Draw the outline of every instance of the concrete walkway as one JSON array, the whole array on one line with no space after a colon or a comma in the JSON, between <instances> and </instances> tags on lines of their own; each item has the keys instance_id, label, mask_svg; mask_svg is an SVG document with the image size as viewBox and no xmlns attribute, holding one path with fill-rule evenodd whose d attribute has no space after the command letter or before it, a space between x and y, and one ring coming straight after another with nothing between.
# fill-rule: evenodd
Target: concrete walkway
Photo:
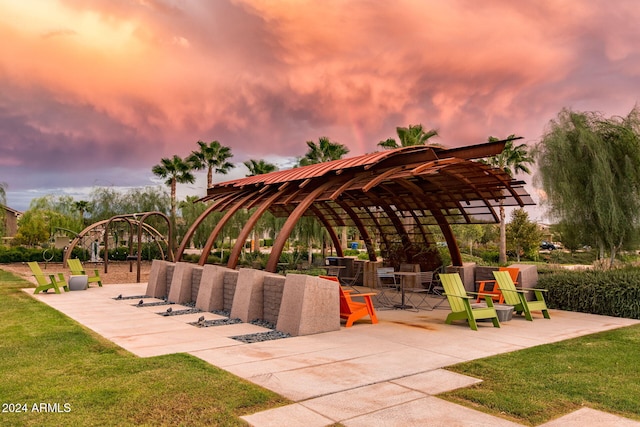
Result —
<instances>
[{"instance_id":1,"label":"concrete walkway","mask_svg":"<svg viewBox=\"0 0 640 427\"><path fill-rule=\"evenodd\" d=\"M138 299L114 300L119 294L125 297L144 295L147 284L125 284L65 293L33 295L33 289L24 289L28 294L60 311L136 355L146 357L179 352L189 353L223 369L293 400L294 404L242 417L256 427L287 426L321 427L339 422L347 426L514 426L518 424L436 398L438 393L475 384L478 380L441 369L452 364L639 323L635 320L551 310L551 320L544 319L538 313L532 323L518 317L503 323L500 329L492 327L491 323L482 323L478 331L473 331L464 323L444 325L447 309L415 312L378 310L380 322L374 326L364 320L335 332L246 344L230 337L270 330L251 324L239 324L199 328L189 325L203 315L208 321L222 317L211 313L164 316L156 314L166 312L167 306L136 307ZM640 426L639 422L584 408L543 425L548 426ZM189 308L172 304L172 311ZM144 298L145 304L159 300Z\"/></svg>"}]
</instances>

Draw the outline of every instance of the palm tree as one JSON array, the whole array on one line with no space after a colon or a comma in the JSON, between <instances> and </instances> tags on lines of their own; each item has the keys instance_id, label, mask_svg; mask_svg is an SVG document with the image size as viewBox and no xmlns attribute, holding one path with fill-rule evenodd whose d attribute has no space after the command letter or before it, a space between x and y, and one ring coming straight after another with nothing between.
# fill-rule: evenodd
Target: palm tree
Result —
<instances>
[{"instance_id":1,"label":"palm tree","mask_svg":"<svg viewBox=\"0 0 640 427\"><path fill-rule=\"evenodd\" d=\"M198 141L199 151L193 151L186 161L193 163L193 168L197 170L207 169L207 188L212 187L212 179L213 173L227 174L235 165L226 161L233 156L230 148L222 145L216 139L208 144L202 141Z\"/></svg>"},{"instance_id":2,"label":"palm tree","mask_svg":"<svg viewBox=\"0 0 640 427\"><path fill-rule=\"evenodd\" d=\"M312 141L307 141L308 150L304 157L299 160L299 165L303 166L341 159L345 155L350 151L345 145L336 142L332 142L328 137L320 137L317 144Z\"/></svg>"},{"instance_id":3,"label":"palm tree","mask_svg":"<svg viewBox=\"0 0 640 427\"><path fill-rule=\"evenodd\" d=\"M174 154L173 158L162 158L160 164L153 166L152 170L153 174L163 179L166 179L165 184L170 187L171 205L171 217L175 225L176 213L176 187L177 183L195 183L195 176L191 173L192 169L191 163Z\"/></svg>"},{"instance_id":4,"label":"palm tree","mask_svg":"<svg viewBox=\"0 0 640 427\"><path fill-rule=\"evenodd\" d=\"M277 166L271 163L261 160L257 161L253 159L244 162L244 165L249 169L249 173L245 176L252 176L264 174L276 171L278 170Z\"/></svg>"},{"instance_id":5,"label":"palm tree","mask_svg":"<svg viewBox=\"0 0 640 427\"><path fill-rule=\"evenodd\" d=\"M514 147L513 140L517 137L513 134L508 136L503 151L498 155L481 160L481 162L493 167L501 169L511 177L520 172L531 174L530 170L527 165L533 163L534 159L529 153L526 144L521 144ZM506 264L507 260L506 251L506 222L503 201L500 200L499 208L500 230L499 253L499 264ZM500 139L490 136L487 141L492 143Z\"/></svg>"},{"instance_id":6,"label":"palm tree","mask_svg":"<svg viewBox=\"0 0 640 427\"><path fill-rule=\"evenodd\" d=\"M433 137L438 136L438 131L435 129L431 129L425 132L422 125L418 124L419 125L410 125L407 127L397 127L396 131L400 142L399 146L394 138L389 138L378 143L379 146L385 149L393 149L401 147L420 145L427 145L428 140ZM431 145L435 145L439 146L439 144L428 144Z\"/></svg>"},{"instance_id":7,"label":"palm tree","mask_svg":"<svg viewBox=\"0 0 640 427\"><path fill-rule=\"evenodd\" d=\"M85 219L84 217L85 213L89 211L91 206L90 202L83 200L79 200L81 201L75 201L73 204L74 207L79 213L80 218L82 226L84 227L84 223Z\"/></svg>"}]
</instances>

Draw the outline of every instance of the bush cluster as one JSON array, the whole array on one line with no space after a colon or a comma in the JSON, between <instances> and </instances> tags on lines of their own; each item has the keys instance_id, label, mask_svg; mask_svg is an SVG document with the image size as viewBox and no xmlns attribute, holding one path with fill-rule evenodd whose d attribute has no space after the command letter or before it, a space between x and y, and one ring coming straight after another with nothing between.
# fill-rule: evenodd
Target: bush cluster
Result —
<instances>
[{"instance_id":1,"label":"bush cluster","mask_svg":"<svg viewBox=\"0 0 640 427\"><path fill-rule=\"evenodd\" d=\"M602 271L564 271L540 275L537 287L548 289L547 304L551 308L628 318L640 319L640 269L630 267L626 269Z\"/></svg>"}]
</instances>

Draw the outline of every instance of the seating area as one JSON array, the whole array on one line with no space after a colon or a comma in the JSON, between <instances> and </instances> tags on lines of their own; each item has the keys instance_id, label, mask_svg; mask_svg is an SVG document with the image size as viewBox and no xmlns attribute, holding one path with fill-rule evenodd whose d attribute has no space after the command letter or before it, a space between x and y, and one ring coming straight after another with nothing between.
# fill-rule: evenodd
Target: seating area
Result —
<instances>
[{"instance_id":1,"label":"seating area","mask_svg":"<svg viewBox=\"0 0 640 427\"><path fill-rule=\"evenodd\" d=\"M60 289L62 288L65 292L70 290L64 276L64 273L52 273L44 274L42 270L37 262L28 262L28 265L37 283L37 286L34 292L35 295L41 292L45 293L52 288L57 295L61 293Z\"/></svg>"},{"instance_id":2,"label":"seating area","mask_svg":"<svg viewBox=\"0 0 640 427\"><path fill-rule=\"evenodd\" d=\"M99 287L102 287L102 281L98 269L93 269L93 275L88 274L82 265L81 261L76 258L67 260L68 266L71 271L71 275L88 275L88 283L97 283Z\"/></svg>"},{"instance_id":3,"label":"seating area","mask_svg":"<svg viewBox=\"0 0 640 427\"><path fill-rule=\"evenodd\" d=\"M63 272L57 271L54 273L44 273L38 262L29 262L27 263L38 285L34 292L35 294L42 292L47 293L51 288L56 293L61 293L61 289L65 291L86 289L90 283L97 283L99 287L103 286L101 277L98 270L94 269L92 274L87 272L79 259L68 259L68 271ZM74 287L73 279L80 279L76 284L85 284L82 286ZM74 276L87 276L85 277L76 277Z\"/></svg>"},{"instance_id":4,"label":"seating area","mask_svg":"<svg viewBox=\"0 0 640 427\"><path fill-rule=\"evenodd\" d=\"M550 317L543 293L547 289L529 288L523 288L517 289L511 275L505 271L492 272L504 296L506 304L513 306L515 313L519 315L524 313L526 320L533 321L531 311L541 311L545 319L549 319ZM527 294L530 290L533 292L535 299L531 301L527 301Z\"/></svg>"},{"instance_id":5,"label":"seating area","mask_svg":"<svg viewBox=\"0 0 640 427\"><path fill-rule=\"evenodd\" d=\"M440 274L440 276L447 299L451 308L451 312L445 321L446 324L451 324L456 320L467 320L471 329L477 331L478 329L477 320L490 319L494 327L499 328L500 324L497 313L493 305L492 294L484 294L487 307L472 307L471 303L472 297L468 295L465 289L460 276L458 273Z\"/></svg>"},{"instance_id":6,"label":"seating area","mask_svg":"<svg viewBox=\"0 0 640 427\"><path fill-rule=\"evenodd\" d=\"M351 327L354 322L364 317L369 316L372 324L378 323L378 321L372 297L378 295L375 293L352 292L351 290L344 290L338 278L334 276L319 276L320 278L331 281L336 283L340 293L340 318L346 321L345 327ZM363 302L354 301L353 298L362 298Z\"/></svg>"}]
</instances>

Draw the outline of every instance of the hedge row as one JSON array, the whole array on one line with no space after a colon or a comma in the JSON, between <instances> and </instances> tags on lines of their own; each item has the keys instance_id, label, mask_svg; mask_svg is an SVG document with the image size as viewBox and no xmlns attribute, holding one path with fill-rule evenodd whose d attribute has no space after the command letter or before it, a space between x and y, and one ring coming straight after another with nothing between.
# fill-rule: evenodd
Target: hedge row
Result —
<instances>
[{"instance_id":1,"label":"hedge row","mask_svg":"<svg viewBox=\"0 0 640 427\"><path fill-rule=\"evenodd\" d=\"M11 263L35 261L42 262L46 261L57 262L62 262L64 252L60 249L52 248L44 249L40 248L12 247L6 247L0 246L0 263ZM156 244L143 244L141 254L142 260L151 260L161 258L161 254ZM126 260L129 253L128 247L120 247L109 250L109 260L116 261L122 261ZM72 253L71 258L78 258L84 261L90 259L90 252L77 246ZM100 257L104 257L104 250L100 250Z\"/></svg>"},{"instance_id":2,"label":"hedge row","mask_svg":"<svg viewBox=\"0 0 640 427\"><path fill-rule=\"evenodd\" d=\"M640 319L640 269L634 268L625 268L627 269L604 271L576 271L558 272L539 276L538 287L548 289L547 303L550 308L627 318Z\"/></svg>"}]
</instances>

